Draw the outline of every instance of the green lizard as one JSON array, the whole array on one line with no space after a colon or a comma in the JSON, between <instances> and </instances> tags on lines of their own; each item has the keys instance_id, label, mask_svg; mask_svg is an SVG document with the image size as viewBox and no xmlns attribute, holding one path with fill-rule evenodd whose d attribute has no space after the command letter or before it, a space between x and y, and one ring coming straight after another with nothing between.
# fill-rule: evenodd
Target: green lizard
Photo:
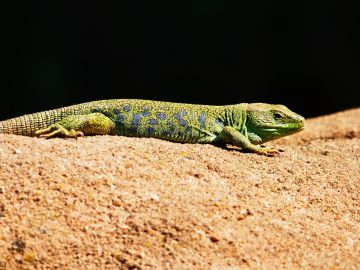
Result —
<instances>
[{"instance_id":1,"label":"green lizard","mask_svg":"<svg viewBox=\"0 0 360 270\"><path fill-rule=\"evenodd\" d=\"M253 152L260 154L271 155L278 153L278 150L263 146L265 142L295 133L304 129L305 119L282 105L275 105L260 103L244 103L233 105L219 106L199 105L132 99L115 99L90 102L21 116L0 122L0 133L6 133L31 136L37 136L45 138L60 137L75 137L87 135L115 135L145 137L151 137L178 142L190 143L230 144L240 147L246 151Z\"/></svg>"}]
</instances>

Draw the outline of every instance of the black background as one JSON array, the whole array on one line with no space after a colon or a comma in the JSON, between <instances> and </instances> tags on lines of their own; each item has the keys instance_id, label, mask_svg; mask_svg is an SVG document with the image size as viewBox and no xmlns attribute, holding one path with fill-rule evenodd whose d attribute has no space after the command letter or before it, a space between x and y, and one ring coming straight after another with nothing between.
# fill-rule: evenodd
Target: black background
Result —
<instances>
[{"instance_id":1,"label":"black background","mask_svg":"<svg viewBox=\"0 0 360 270\"><path fill-rule=\"evenodd\" d=\"M207 104L231 104L243 102L257 102L280 103L307 117L325 114L353 107L360 106L360 46L359 9L350 2L310 1L238 1L234 3L230 1L199 0L193 1L100 1L95 2L37 0L13 4L2 11L6 16L2 33L3 55L1 77L0 119L87 101L112 98L136 98Z\"/></svg>"}]
</instances>

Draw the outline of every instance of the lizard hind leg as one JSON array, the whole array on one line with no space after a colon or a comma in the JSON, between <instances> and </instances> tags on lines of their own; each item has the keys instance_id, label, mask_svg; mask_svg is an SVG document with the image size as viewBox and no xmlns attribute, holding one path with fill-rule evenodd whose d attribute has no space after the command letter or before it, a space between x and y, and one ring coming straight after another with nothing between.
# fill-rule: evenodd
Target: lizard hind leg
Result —
<instances>
[{"instance_id":1,"label":"lizard hind leg","mask_svg":"<svg viewBox=\"0 0 360 270\"><path fill-rule=\"evenodd\" d=\"M44 129L41 129L35 132L36 135L43 138L63 137L68 138L76 138L80 136L89 135L100 135L111 134L115 127L115 123L108 117L101 113L88 113L90 114L78 115L71 115L66 117L52 125Z\"/></svg>"}]
</instances>

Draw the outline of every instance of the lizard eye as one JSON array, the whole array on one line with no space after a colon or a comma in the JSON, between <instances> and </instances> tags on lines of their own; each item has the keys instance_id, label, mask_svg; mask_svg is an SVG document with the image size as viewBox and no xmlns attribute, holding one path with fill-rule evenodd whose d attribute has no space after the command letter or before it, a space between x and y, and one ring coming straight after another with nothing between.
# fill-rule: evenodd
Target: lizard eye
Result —
<instances>
[{"instance_id":1,"label":"lizard eye","mask_svg":"<svg viewBox=\"0 0 360 270\"><path fill-rule=\"evenodd\" d=\"M275 112L273 115L276 120L282 119L283 117L283 115L279 112Z\"/></svg>"}]
</instances>

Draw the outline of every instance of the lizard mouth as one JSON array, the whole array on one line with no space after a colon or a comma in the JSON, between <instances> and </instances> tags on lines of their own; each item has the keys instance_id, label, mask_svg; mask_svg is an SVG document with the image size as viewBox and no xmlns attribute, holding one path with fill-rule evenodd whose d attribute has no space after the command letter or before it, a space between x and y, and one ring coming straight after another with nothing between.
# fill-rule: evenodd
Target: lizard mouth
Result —
<instances>
[{"instance_id":1,"label":"lizard mouth","mask_svg":"<svg viewBox=\"0 0 360 270\"><path fill-rule=\"evenodd\" d=\"M300 123L297 130L300 131L304 130L305 128L305 120L304 120L301 122Z\"/></svg>"},{"instance_id":2,"label":"lizard mouth","mask_svg":"<svg viewBox=\"0 0 360 270\"><path fill-rule=\"evenodd\" d=\"M295 124L281 125L274 127L275 126L269 127L265 127L261 128L267 133L270 133L276 135L292 134L295 133L299 132L305 129L305 124L303 123L299 124Z\"/></svg>"}]
</instances>

